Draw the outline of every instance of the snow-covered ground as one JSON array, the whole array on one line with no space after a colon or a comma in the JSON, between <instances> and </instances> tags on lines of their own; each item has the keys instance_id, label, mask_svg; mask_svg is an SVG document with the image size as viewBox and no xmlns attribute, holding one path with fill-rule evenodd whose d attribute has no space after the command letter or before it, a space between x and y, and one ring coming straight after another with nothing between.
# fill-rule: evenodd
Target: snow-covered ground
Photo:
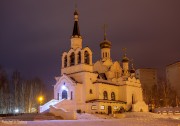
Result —
<instances>
[{"instance_id":1,"label":"snow-covered ground","mask_svg":"<svg viewBox=\"0 0 180 126\"><path fill-rule=\"evenodd\" d=\"M109 116L105 115L95 114L94 115L85 113L85 114L77 114L78 120L52 120L34 121L17 121L11 122L6 121L4 122L0 121L0 126L8 126L13 124L13 126L180 126L180 115L165 115L150 113L134 112L130 112L132 113L125 113L122 117L124 118L116 118Z\"/></svg>"}]
</instances>

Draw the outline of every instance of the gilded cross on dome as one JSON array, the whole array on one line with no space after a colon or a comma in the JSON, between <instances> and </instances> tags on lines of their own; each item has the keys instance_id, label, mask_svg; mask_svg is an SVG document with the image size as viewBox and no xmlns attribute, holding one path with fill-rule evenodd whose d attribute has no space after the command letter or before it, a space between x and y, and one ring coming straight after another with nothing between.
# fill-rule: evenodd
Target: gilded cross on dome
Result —
<instances>
[{"instance_id":1,"label":"gilded cross on dome","mask_svg":"<svg viewBox=\"0 0 180 126\"><path fill-rule=\"evenodd\" d=\"M126 56L127 48L123 48L122 51L123 49L124 56Z\"/></svg>"},{"instance_id":2,"label":"gilded cross on dome","mask_svg":"<svg viewBox=\"0 0 180 126\"><path fill-rule=\"evenodd\" d=\"M134 64L133 63L134 59L130 59L132 69L133 67L134 69Z\"/></svg>"},{"instance_id":3,"label":"gilded cross on dome","mask_svg":"<svg viewBox=\"0 0 180 126\"><path fill-rule=\"evenodd\" d=\"M107 33L106 32L107 28L107 24L104 24L103 28L104 30L104 40L107 40Z\"/></svg>"},{"instance_id":4,"label":"gilded cross on dome","mask_svg":"<svg viewBox=\"0 0 180 126\"><path fill-rule=\"evenodd\" d=\"M130 62L133 63L134 59L130 59Z\"/></svg>"}]
</instances>

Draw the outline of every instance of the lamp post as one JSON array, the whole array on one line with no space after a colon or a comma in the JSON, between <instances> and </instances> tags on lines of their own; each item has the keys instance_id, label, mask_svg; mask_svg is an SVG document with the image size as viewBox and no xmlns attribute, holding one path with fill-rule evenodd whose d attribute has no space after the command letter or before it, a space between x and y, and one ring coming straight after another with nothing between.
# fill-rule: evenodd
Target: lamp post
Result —
<instances>
[{"instance_id":1,"label":"lamp post","mask_svg":"<svg viewBox=\"0 0 180 126\"><path fill-rule=\"evenodd\" d=\"M41 106L43 99L43 97L41 96L38 98L39 104Z\"/></svg>"},{"instance_id":2,"label":"lamp post","mask_svg":"<svg viewBox=\"0 0 180 126\"><path fill-rule=\"evenodd\" d=\"M36 110L39 110L40 113L40 107L44 99L43 96L39 96L38 98L39 104L39 109Z\"/></svg>"}]
</instances>

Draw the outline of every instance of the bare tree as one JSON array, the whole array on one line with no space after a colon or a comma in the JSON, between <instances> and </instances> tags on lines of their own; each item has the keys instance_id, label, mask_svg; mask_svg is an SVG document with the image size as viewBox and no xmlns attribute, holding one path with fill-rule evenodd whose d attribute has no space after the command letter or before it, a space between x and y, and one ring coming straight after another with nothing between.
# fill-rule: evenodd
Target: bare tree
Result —
<instances>
[{"instance_id":1,"label":"bare tree","mask_svg":"<svg viewBox=\"0 0 180 126\"><path fill-rule=\"evenodd\" d=\"M12 77L12 82L14 86L14 109L19 109L20 99L20 95L21 81L20 72L16 71L14 71Z\"/></svg>"},{"instance_id":2,"label":"bare tree","mask_svg":"<svg viewBox=\"0 0 180 126\"><path fill-rule=\"evenodd\" d=\"M38 96L39 96L43 94L44 87L43 84L44 84L41 79L37 78L36 78L29 80L23 80L20 75L20 72L16 71L13 72L11 81L8 80L8 77L5 71L0 66L0 113L10 113L14 112L15 109L18 109L20 113L28 113L33 112L36 108L37 110L38 104L37 100ZM9 82L11 82L14 87L11 88L14 90L10 90Z\"/></svg>"},{"instance_id":3,"label":"bare tree","mask_svg":"<svg viewBox=\"0 0 180 126\"><path fill-rule=\"evenodd\" d=\"M9 101L10 92L9 87L9 83L7 75L5 70L2 69L2 67L0 67L0 113L7 113L9 112L9 108L10 106L8 101Z\"/></svg>"},{"instance_id":4,"label":"bare tree","mask_svg":"<svg viewBox=\"0 0 180 126\"><path fill-rule=\"evenodd\" d=\"M160 88L159 91L160 97L159 97L161 100L161 106L176 106L176 91L170 86L172 85L169 85L165 82L167 81L162 81L162 79L159 83Z\"/></svg>"}]
</instances>

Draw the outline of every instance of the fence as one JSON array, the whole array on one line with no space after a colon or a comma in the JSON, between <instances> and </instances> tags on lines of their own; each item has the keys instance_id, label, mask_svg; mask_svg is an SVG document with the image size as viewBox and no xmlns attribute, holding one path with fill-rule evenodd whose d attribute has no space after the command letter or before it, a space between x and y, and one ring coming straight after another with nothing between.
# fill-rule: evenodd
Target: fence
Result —
<instances>
[{"instance_id":1,"label":"fence","mask_svg":"<svg viewBox=\"0 0 180 126\"><path fill-rule=\"evenodd\" d=\"M169 114L180 114L180 107L163 107L159 108L155 108L154 110L154 114L155 113L166 114L164 113Z\"/></svg>"}]
</instances>

